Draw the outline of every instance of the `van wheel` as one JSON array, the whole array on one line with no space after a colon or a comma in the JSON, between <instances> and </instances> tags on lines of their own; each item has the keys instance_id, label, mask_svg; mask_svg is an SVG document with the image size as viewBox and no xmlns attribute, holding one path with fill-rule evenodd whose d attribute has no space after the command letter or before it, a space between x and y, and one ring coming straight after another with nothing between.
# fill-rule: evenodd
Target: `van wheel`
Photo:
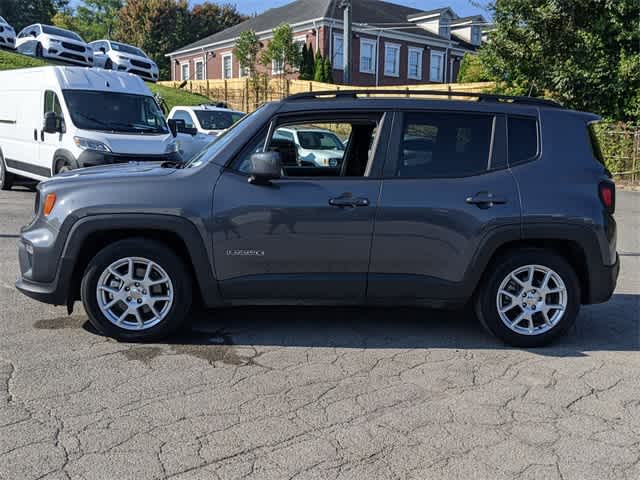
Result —
<instances>
[{"instance_id":1,"label":"van wheel","mask_svg":"<svg viewBox=\"0 0 640 480\"><path fill-rule=\"evenodd\" d=\"M43 58L43 48L41 43L38 43L36 46L35 52L35 56L38 58Z\"/></svg>"},{"instance_id":2,"label":"van wheel","mask_svg":"<svg viewBox=\"0 0 640 480\"><path fill-rule=\"evenodd\" d=\"M476 312L482 324L488 331L508 344L517 347L540 347L548 344L557 337L567 331L574 323L579 311L581 300L580 285L575 271L564 258L550 251L541 249L529 248L510 252L495 263L493 268L483 280L484 284L476 298Z\"/></svg>"},{"instance_id":3,"label":"van wheel","mask_svg":"<svg viewBox=\"0 0 640 480\"><path fill-rule=\"evenodd\" d=\"M5 190L3 191L11 190L15 178L13 174L7 171L5 166L4 159L0 152L0 190Z\"/></svg>"},{"instance_id":4,"label":"van wheel","mask_svg":"<svg viewBox=\"0 0 640 480\"><path fill-rule=\"evenodd\" d=\"M92 259L84 274L81 285L81 298L91 324L102 334L123 341L155 341L165 338L185 324L192 302L191 278L183 262L172 251L162 244L148 239L137 238L120 241L107 246Z\"/></svg>"},{"instance_id":5,"label":"van wheel","mask_svg":"<svg viewBox=\"0 0 640 480\"><path fill-rule=\"evenodd\" d=\"M73 168L71 164L66 160L60 160L56 162L57 167L56 170L56 174L58 174L66 172L73 170Z\"/></svg>"}]
</instances>

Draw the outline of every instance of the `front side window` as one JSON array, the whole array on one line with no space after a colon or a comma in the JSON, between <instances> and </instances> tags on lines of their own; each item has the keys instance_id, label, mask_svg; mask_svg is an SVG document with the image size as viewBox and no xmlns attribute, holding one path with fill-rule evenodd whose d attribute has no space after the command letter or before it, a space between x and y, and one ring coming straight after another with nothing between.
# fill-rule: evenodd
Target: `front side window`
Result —
<instances>
[{"instance_id":1,"label":"front side window","mask_svg":"<svg viewBox=\"0 0 640 480\"><path fill-rule=\"evenodd\" d=\"M361 39L360 42L360 72L365 73L376 73L376 42L371 40Z\"/></svg>"},{"instance_id":2,"label":"front side window","mask_svg":"<svg viewBox=\"0 0 640 480\"><path fill-rule=\"evenodd\" d=\"M400 50L400 45L393 44L387 43L385 46L385 75L399 77Z\"/></svg>"},{"instance_id":3,"label":"front side window","mask_svg":"<svg viewBox=\"0 0 640 480\"><path fill-rule=\"evenodd\" d=\"M510 165L514 165L525 162L532 159L538 155L538 126L536 118L514 117L509 117L508 122L508 138L509 160Z\"/></svg>"},{"instance_id":4,"label":"front side window","mask_svg":"<svg viewBox=\"0 0 640 480\"><path fill-rule=\"evenodd\" d=\"M189 64L187 63L183 64L181 64L181 80L185 81L188 80L189 80Z\"/></svg>"},{"instance_id":5,"label":"front side window","mask_svg":"<svg viewBox=\"0 0 640 480\"><path fill-rule=\"evenodd\" d=\"M44 97L44 114L50 112L54 112L57 116L62 116L62 109L58 98L55 92L47 90Z\"/></svg>"},{"instance_id":6,"label":"front side window","mask_svg":"<svg viewBox=\"0 0 640 480\"><path fill-rule=\"evenodd\" d=\"M430 82L443 82L444 64L444 52L436 51L432 51L430 59Z\"/></svg>"},{"instance_id":7,"label":"front side window","mask_svg":"<svg viewBox=\"0 0 640 480\"><path fill-rule=\"evenodd\" d=\"M194 127L193 122L193 120L191 116L188 112L181 110L177 110L174 114L172 118L176 120L183 120L185 123L185 127L189 128L193 128Z\"/></svg>"},{"instance_id":8,"label":"front side window","mask_svg":"<svg viewBox=\"0 0 640 480\"><path fill-rule=\"evenodd\" d=\"M223 69L223 79L230 79L233 77L232 66L232 56L230 55L226 55L222 57Z\"/></svg>"},{"instance_id":9,"label":"front side window","mask_svg":"<svg viewBox=\"0 0 640 480\"><path fill-rule=\"evenodd\" d=\"M333 34L333 53L332 64L334 69L342 70L344 67L344 43L343 36L339 34Z\"/></svg>"},{"instance_id":10,"label":"front side window","mask_svg":"<svg viewBox=\"0 0 640 480\"><path fill-rule=\"evenodd\" d=\"M416 48L409 48L408 59L408 77L411 79L422 80L422 49Z\"/></svg>"},{"instance_id":11,"label":"front side window","mask_svg":"<svg viewBox=\"0 0 640 480\"><path fill-rule=\"evenodd\" d=\"M276 151L280 153L284 177L361 177L366 175L367 168L374 158L373 144L378 131L378 120L369 120L348 121L338 120L328 123L324 121L291 124L275 129L273 136L267 142L267 130L264 131L251 142L234 163L234 169L241 173L249 174L251 169L251 155L264 151L266 143L268 151ZM344 148L347 143L350 148ZM291 133L293 128L295 136Z\"/></svg>"},{"instance_id":12,"label":"front side window","mask_svg":"<svg viewBox=\"0 0 640 480\"><path fill-rule=\"evenodd\" d=\"M163 114L153 97L149 96L99 91L71 90L65 90L63 93L69 113L73 122L79 129L114 132L119 133L134 133L167 134L168 130Z\"/></svg>"},{"instance_id":13,"label":"front side window","mask_svg":"<svg viewBox=\"0 0 640 480\"><path fill-rule=\"evenodd\" d=\"M400 159L396 167L395 176L409 178L449 178L464 177L484 173L488 170L493 126L493 116L461 113L424 112L406 114L403 131Z\"/></svg>"}]
</instances>

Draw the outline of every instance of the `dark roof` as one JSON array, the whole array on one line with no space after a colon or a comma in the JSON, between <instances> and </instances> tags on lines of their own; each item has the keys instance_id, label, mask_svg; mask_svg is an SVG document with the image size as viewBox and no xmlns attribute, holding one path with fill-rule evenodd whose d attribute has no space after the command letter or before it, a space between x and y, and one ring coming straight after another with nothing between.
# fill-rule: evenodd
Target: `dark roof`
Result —
<instances>
[{"instance_id":1,"label":"dark roof","mask_svg":"<svg viewBox=\"0 0 640 480\"><path fill-rule=\"evenodd\" d=\"M456 34L455 30L454 29L451 33L452 39L458 43L461 48L472 51L476 51L479 47L467 41L463 38Z\"/></svg>"},{"instance_id":2,"label":"dark roof","mask_svg":"<svg viewBox=\"0 0 640 480\"><path fill-rule=\"evenodd\" d=\"M270 30L282 23L294 24L318 18L332 18L342 20L343 12L340 6L341 0L298 0L281 7L270 9L235 26L202 39L172 52L174 54L237 38L241 32L249 29L258 32ZM450 10L448 7L427 12L417 9L379 0L352 0L353 20L354 24L367 24L374 27L397 28L399 33L404 32L435 39L448 40L422 28L407 26L410 17Z\"/></svg>"},{"instance_id":3,"label":"dark roof","mask_svg":"<svg viewBox=\"0 0 640 480\"><path fill-rule=\"evenodd\" d=\"M464 23L478 21L485 22L484 16L480 15L472 15L474 16L470 16L457 18L451 22L452 27L453 26Z\"/></svg>"},{"instance_id":4,"label":"dark roof","mask_svg":"<svg viewBox=\"0 0 640 480\"><path fill-rule=\"evenodd\" d=\"M450 7L441 7L443 8L434 9L425 11L414 9L415 11L408 16L409 21L420 17L445 13L443 12L449 11L455 14Z\"/></svg>"}]
</instances>

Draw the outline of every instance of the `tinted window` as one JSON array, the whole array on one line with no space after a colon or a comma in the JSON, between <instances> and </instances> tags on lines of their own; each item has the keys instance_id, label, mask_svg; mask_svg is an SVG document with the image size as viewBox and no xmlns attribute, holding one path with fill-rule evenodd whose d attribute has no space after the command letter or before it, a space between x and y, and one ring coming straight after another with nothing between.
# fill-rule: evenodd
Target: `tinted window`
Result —
<instances>
[{"instance_id":1,"label":"tinted window","mask_svg":"<svg viewBox=\"0 0 640 480\"><path fill-rule=\"evenodd\" d=\"M203 129L208 130L222 130L230 127L244 116L244 114L228 111L218 111L196 110L195 112Z\"/></svg>"},{"instance_id":2,"label":"tinted window","mask_svg":"<svg viewBox=\"0 0 640 480\"><path fill-rule=\"evenodd\" d=\"M298 137L300 145L305 149L326 150L344 150L344 145L336 135L332 132L312 131L298 131Z\"/></svg>"},{"instance_id":3,"label":"tinted window","mask_svg":"<svg viewBox=\"0 0 640 480\"><path fill-rule=\"evenodd\" d=\"M79 41L83 41L81 37L74 33L70 31L46 25L42 27L44 33L61 37L72 39Z\"/></svg>"},{"instance_id":4,"label":"tinted window","mask_svg":"<svg viewBox=\"0 0 640 480\"><path fill-rule=\"evenodd\" d=\"M294 139L293 134L290 132L279 129L274 133L273 138L276 139L292 141L293 143Z\"/></svg>"},{"instance_id":5,"label":"tinted window","mask_svg":"<svg viewBox=\"0 0 640 480\"><path fill-rule=\"evenodd\" d=\"M510 165L514 165L520 163L530 160L536 156L538 152L538 130L537 121L532 118L524 118L510 117L508 120L508 137L509 159Z\"/></svg>"},{"instance_id":6,"label":"tinted window","mask_svg":"<svg viewBox=\"0 0 640 480\"><path fill-rule=\"evenodd\" d=\"M62 116L62 111L59 100L55 92L50 91L46 91L44 99L44 113L51 112L55 112L57 115Z\"/></svg>"},{"instance_id":7,"label":"tinted window","mask_svg":"<svg viewBox=\"0 0 640 480\"><path fill-rule=\"evenodd\" d=\"M112 50L119 52L126 53L143 57L146 57L146 54L138 48L128 45L115 42L111 42L111 46Z\"/></svg>"},{"instance_id":8,"label":"tinted window","mask_svg":"<svg viewBox=\"0 0 640 480\"><path fill-rule=\"evenodd\" d=\"M406 114L402 142L402 148L395 174L400 177L431 178L460 177L483 173L488 169L493 121L493 117L485 115L439 113L412 113Z\"/></svg>"},{"instance_id":9,"label":"tinted window","mask_svg":"<svg viewBox=\"0 0 640 480\"><path fill-rule=\"evenodd\" d=\"M603 165L605 165L605 160L599 138L597 132L597 123L591 123L588 127L590 141L594 157Z\"/></svg>"},{"instance_id":10,"label":"tinted window","mask_svg":"<svg viewBox=\"0 0 640 480\"><path fill-rule=\"evenodd\" d=\"M191 115L187 112L185 111L179 110L174 113L174 114L172 118L178 120L184 120L185 124L185 127L189 128L193 128L194 127L193 122Z\"/></svg>"}]
</instances>

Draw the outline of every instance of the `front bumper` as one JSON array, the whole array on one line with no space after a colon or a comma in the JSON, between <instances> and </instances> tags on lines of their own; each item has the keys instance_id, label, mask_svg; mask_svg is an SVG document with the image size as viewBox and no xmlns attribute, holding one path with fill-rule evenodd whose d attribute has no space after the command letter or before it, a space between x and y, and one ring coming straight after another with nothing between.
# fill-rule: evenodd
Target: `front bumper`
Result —
<instances>
[{"instance_id":1,"label":"front bumper","mask_svg":"<svg viewBox=\"0 0 640 480\"><path fill-rule=\"evenodd\" d=\"M611 298L615 290L620 269L620 258L616 253L616 260L614 264L610 266L602 265L595 267L592 266L590 273L590 286L589 297L586 303L589 304L597 304L606 302Z\"/></svg>"},{"instance_id":2,"label":"front bumper","mask_svg":"<svg viewBox=\"0 0 640 480\"><path fill-rule=\"evenodd\" d=\"M120 72L130 73L137 75L146 80L153 82L157 82L159 78L159 75L157 71L151 69L147 69L128 64L115 64L114 69Z\"/></svg>"},{"instance_id":3,"label":"front bumper","mask_svg":"<svg viewBox=\"0 0 640 480\"><path fill-rule=\"evenodd\" d=\"M159 155L143 155L108 153L89 150L84 150L77 160L79 168L92 167L111 164L126 163L133 161L138 162L152 162L175 161L180 161L182 156L177 152Z\"/></svg>"}]
</instances>

